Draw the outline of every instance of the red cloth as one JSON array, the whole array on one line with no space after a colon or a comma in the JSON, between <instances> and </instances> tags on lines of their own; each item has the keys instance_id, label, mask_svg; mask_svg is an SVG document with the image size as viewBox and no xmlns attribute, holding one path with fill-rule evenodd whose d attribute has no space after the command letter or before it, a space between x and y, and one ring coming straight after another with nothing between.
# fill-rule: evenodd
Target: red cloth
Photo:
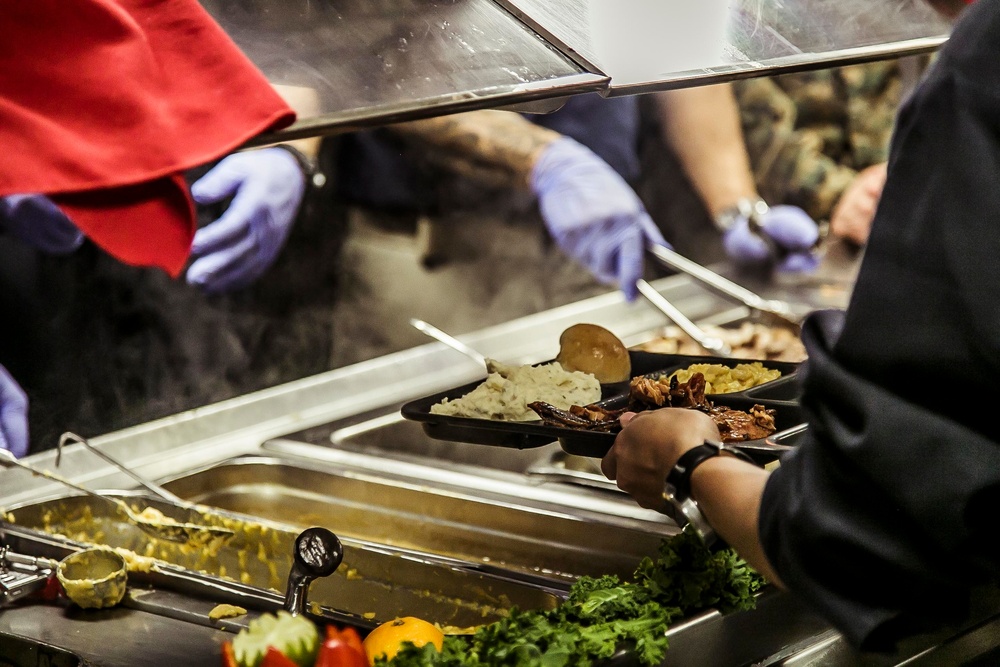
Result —
<instances>
[{"instance_id":1,"label":"red cloth","mask_svg":"<svg viewBox=\"0 0 1000 667\"><path fill-rule=\"evenodd\" d=\"M184 268L195 226L194 209L181 172L224 155L261 132L289 125L295 115L261 74L195 0L1 0L4 28L0 45L0 194L43 193L50 195L87 236L111 254L128 263L160 266L175 276Z\"/></svg>"}]
</instances>

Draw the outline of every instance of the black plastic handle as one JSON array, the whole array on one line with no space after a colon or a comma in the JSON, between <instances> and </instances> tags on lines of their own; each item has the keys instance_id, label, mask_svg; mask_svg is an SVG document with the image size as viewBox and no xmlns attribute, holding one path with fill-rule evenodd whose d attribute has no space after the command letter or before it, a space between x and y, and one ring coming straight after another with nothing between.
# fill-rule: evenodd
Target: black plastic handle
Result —
<instances>
[{"instance_id":1,"label":"black plastic handle","mask_svg":"<svg viewBox=\"0 0 1000 667\"><path fill-rule=\"evenodd\" d=\"M294 561L289 576L284 605L284 609L293 615L302 614L305 610L308 586L316 578L329 576L334 573L343 560L343 547L338 537L330 530L320 527L313 527L303 531L295 540Z\"/></svg>"}]
</instances>

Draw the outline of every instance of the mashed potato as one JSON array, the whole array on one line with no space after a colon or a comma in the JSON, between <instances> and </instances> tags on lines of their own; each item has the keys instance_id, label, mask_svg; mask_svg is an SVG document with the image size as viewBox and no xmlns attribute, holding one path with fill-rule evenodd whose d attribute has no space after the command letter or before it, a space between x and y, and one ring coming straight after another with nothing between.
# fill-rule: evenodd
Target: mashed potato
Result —
<instances>
[{"instance_id":1,"label":"mashed potato","mask_svg":"<svg viewBox=\"0 0 1000 667\"><path fill-rule=\"evenodd\" d=\"M601 385L594 376L586 373L565 371L558 362L537 366L508 366L493 360L487 360L488 377L481 385L461 398L443 401L431 407L431 413L436 414L513 421L526 421L540 419L527 405L532 402L543 401L562 409L567 409L572 405L586 405L601 399Z\"/></svg>"}]
</instances>

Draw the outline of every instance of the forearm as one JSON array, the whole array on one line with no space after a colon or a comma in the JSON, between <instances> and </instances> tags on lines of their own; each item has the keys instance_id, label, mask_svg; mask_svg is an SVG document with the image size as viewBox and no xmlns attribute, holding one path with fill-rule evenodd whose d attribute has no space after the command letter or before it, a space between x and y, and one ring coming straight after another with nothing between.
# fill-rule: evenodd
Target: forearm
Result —
<instances>
[{"instance_id":1,"label":"forearm","mask_svg":"<svg viewBox=\"0 0 1000 667\"><path fill-rule=\"evenodd\" d=\"M278 92L289 106L293 108L300 119L318 116L321 109L318 93L315 89L306 87L280 85L274 84L273 88ZM318 156L322 138L317 136L286 142L315 162Z\"/></svg>"},{"instance_id":2,"label":"forearm","mask_svg":"<svg viewBox=\"0 0 1000 667\"><path fill-rule=\"evenodd\" d=\"M758 517L763 490L768 478L768 472L729 456L721 456L707 460L696 468L691 478L692 494L709 523L719 535L769 581L780 586L781 582L772 568L763 550L758 534Z\"/></svg>"},{"instance_id":3,"label":"forearm","mask_svg":"<svg viewBox=\"0 0 1000 667\"><path fill-rule=\"evenodd\" d=\"M431 149L429 158L452 170L487 182L491 185L504 185L510 187L527 187L532 169L542 151L551 143L561 137L559 133L533 124L516 113L492 110L483 110L410 122L391 126L391 129L409 141Z\"/></svg>"},{"instance_id":4,"label":"forearm","mask_svg":"<svg viewBox=\"0 0 1000 667\"><path fill-rule=\"evenodd\" d=\"M738 107L730 85L718 85L658 93L657 99L664 139L672 147L710 214L715 215L730 207L741 198L756 198L757 191L743 137Z\"/></svg>"}]
</instances>

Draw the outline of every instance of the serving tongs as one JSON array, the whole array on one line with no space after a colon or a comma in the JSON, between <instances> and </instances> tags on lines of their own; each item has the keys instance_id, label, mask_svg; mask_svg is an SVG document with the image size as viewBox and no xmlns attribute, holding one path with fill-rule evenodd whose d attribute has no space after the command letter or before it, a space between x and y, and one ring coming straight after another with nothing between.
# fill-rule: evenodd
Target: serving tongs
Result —
<instances>
[{"instance_id":1,"label":"serving tongs","mask_svg":"<svg viewBox=\"0 0 1000 667\"><path fill-rule=\"evenodd\" d=\"M686 274L725 296L735 299L749 308L762 320L770 324L792 329L797 333L801 333L801 323L798 318L792 311L787 302L773 299L765 299L757 294L662 245L650 244L647 249L660 263L669 268Z\"/></svg>"},{"instance_id":2,"label":"serving tongs","mask_svg":"<svg viewBox=\"0 0 1000 667\"><path fill-rule=\"evenodd\" d=\"M24 555L12 552L6 545L0 545L0 608L6 607L23 598L45 589L56 570L58 563L52 559Z\"/></svg>"},{"instance_id":3,"label":"serving tongs","mask_svg":"<svg viewBox=\"0 0 1000 667\"><path fill-rule=\"evenodd\" d=\"M727 358L732 358L732 349L725 341L718 337L709 335L665 298L649 283L641 278L635 282L639 292L655 307L665 315L690 337L703 348L715 356Z\"/></svg>"},{"instance_id":4,"label":"serving tongs","mask_svg":"<svg viewBox=\"0 0 1000 667\"><path fill-rule=\"evenodd\" d=\"M227 529L190 523L157 520L148 518L136 512L123 500L105 495L79 485L49 471L40 469L17 459L9 451L0 449L0 465L7 467L15 466L27 470L33 474L46 478L88 495L116 505L137 527L150 536L168 541L204 546L218 539L228 540L234 535L233 531Z\"/></svg>"},{"instance_id":5,"label":"serving tongs","mask_svg":"<svg viewBox=\"0 0 1000 667\"><path fill-rule=\"evenodd\" d=\"M190 504L161 486L143 477L107 453L91 444L87 439L72 432L65 432L60 437L57 447L57 453L54 466L59 467L63 448L66 444L76 443L81 445L97 456L127 475L142 486L161 498L171 503L189 508Z\"/></svg>"}]
</instances>

